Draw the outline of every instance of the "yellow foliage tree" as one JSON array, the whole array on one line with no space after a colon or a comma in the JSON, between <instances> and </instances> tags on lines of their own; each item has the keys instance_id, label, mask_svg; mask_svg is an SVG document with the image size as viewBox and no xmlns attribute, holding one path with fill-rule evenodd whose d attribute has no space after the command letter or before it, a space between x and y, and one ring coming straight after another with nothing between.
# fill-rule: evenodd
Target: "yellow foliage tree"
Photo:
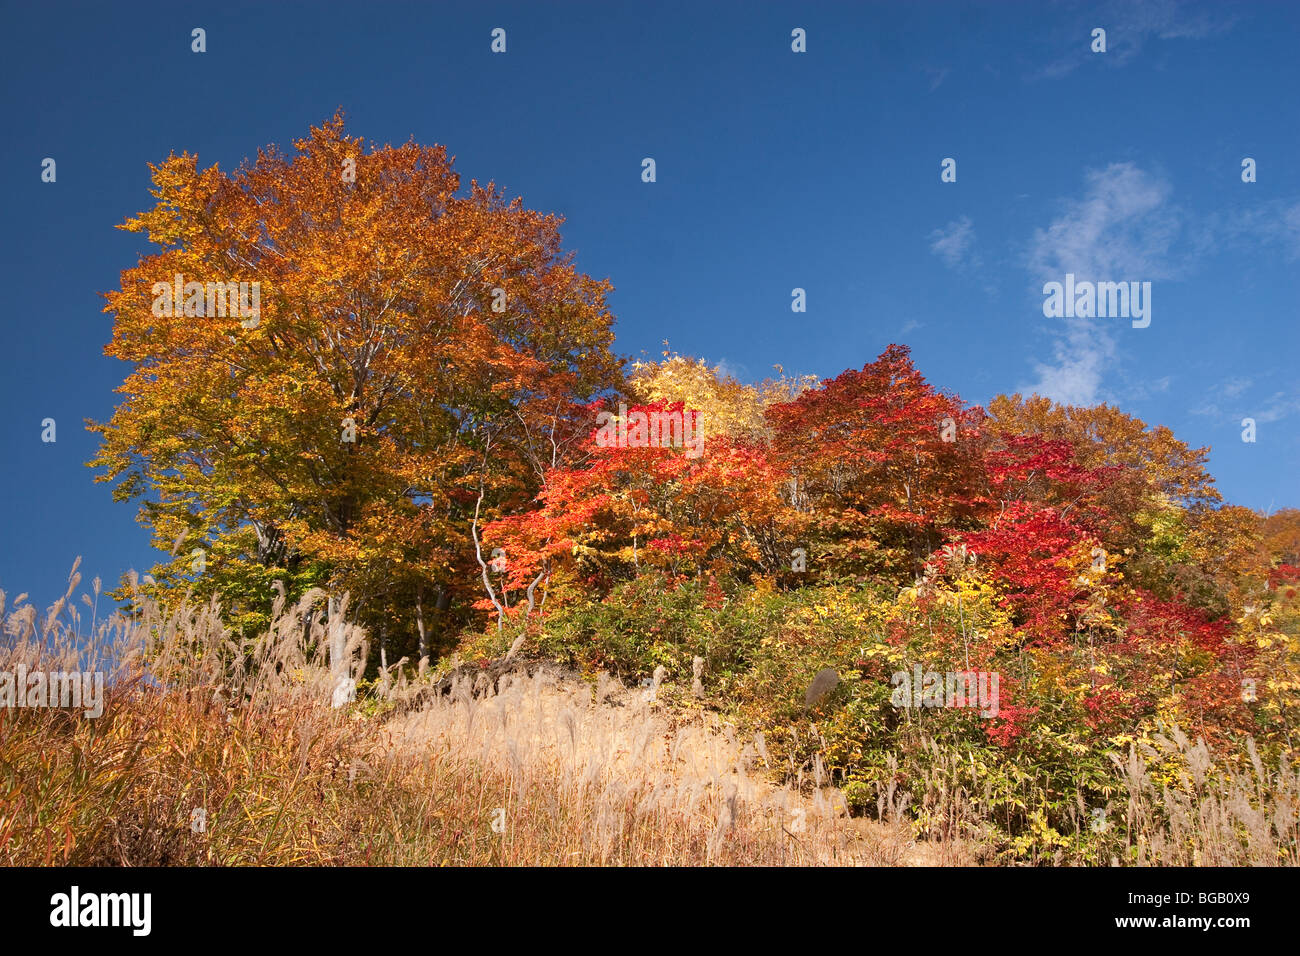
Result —
<instances>
[{"instance_id":1,"label":"yellow foliage tree","mask_svg":"<svg viewBox=\"0 0 1300 956\"><path fill-rule=\"evenodd\" d=\"M662 361L633 361L628 381L631 393L636 400L648 404L681 402L686 409L700 412L700 424L705 436L724 435L739 439L760 440L769 434L764 412L770 404L791 400L805 390L819 384L816 375L788 376L780 366L775 367L777 376L755 385L740 382L717 365L711 365L702 359L684 356L665 348Z\"/></svg>"}]
</instances>

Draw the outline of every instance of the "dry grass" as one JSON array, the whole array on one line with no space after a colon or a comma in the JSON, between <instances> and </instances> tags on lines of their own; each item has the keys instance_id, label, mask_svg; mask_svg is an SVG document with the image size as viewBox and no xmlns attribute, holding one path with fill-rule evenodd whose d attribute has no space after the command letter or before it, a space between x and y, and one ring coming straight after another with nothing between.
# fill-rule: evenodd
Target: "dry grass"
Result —
<instances>
[{"instance_id":1,"label":"dry grass","mask_svg":"<svg viewBox=\"0 0 1300 956\"><path fill-rule=\"evenodd\" d=\"M761 783L762 740L741 744L729 730L710 727L705 715L675 719L643 695L605 681L595 690L548 673L507 675L499 689L455 681L451 694L428 701L430 680L415 685L395 673L383 675L383 692L338 709L328 705L337 679L323 653L330 634L317 613L324 596L310 593L295 607L278 607L272 630L253 641L237 642L225 631L216 606L186 607L170 615L149 604L133 620L115 615L79 636L79 615L68 612L70 597L41 618L21 602L7 617L0 667L109 669L111 683L101 718L53 709L0 710L0 862L8 865L65 863L90 865L237 864L640 865L896 863L907 849L907 830L848 821L841 796L822 786L803 794ZM353 677L363 654L364 634L346 632ZM422 696L427 709L410 714L383 709ZM201 831L191 826L196 809L206 814Z\"/></svg>"},{"instance_id":2,"label":"dry grass","mask_svg":"<svg viewBox=\"0 0 1300 956\"><path fill-rule=\"evenodd\" d=\"M170 614L147 602L133 618L117 614L85 623L71 598L79 580L74 570L67 596L42 616L20 598L8 614L0 591L0 669L104 670L109 678L103 716L58 709L0 709L0 864L195 865L429 864L446 865L967 865L982 860L986 824L941 758L922 793L880 792L877 822L850 818L817 759L786 788L773 784L763 738L746 738L698 704L667 707L653 688L627 689L604 677L595 688L542 666L505 674L495 686L484 676L453 674L448 694L435 693L435 674L411 680L396 665L347 707L330 706L341 676L356 679L365 653L365 634L321 619L325 595L315 591L290 608L278 602L273 627L254 641L232 639L214 605L185 606ZM1300 776L1287 765L1268 773L1256 756L1250 779L1217 771L1208 750L1175 734L1163 754L1132 755L1118 767L1129 793L1125 861L1147 865L1297 863ZM331 638L346 648L346 663L335 672L325 654Z\"/></svg>"},{"instance_id":3,"label":"dry grass","mask_svg":"<svg viewBox=\"0 0 1300 956\"><path fill-rule=\"evenodd\" d=\"M532 675L504 675L496 688L457 681L452 692L424 710L390 723L375 755L390 761L412 760L423 766L480 768L506 784L500 816L505 826L497 850L500 862L564 864L882 864L899 862L906 845L902 829L849 821L843 796L815 780L807 792L773 786L764 780L765 751L761 737L747 742L704 712L669 711L655 701L653 689L628 690L606 677L594 688L543 669Z\"/></svg>"},{"instance_id":4,"label":"dry grass","mask_svg":"<svg viewBox=\"0 0 1300 956\"><path fill-rule=\"evenodd\" d=\"M1216 767L1211 751L1200 741L1193 743L1175 726L1170 737L1156 737L1157 748L1141 755L1134 746L1125 760L1116 759L1127 791L1127 849L1138 865L1207 866L1300 866L1300 771L1289 765L1284 755L1277 770L1266 770L1251 740L1247 745L1252 767L1247 774ZM1156 763L1177 769L1157 775L1150 764Z\"/></svg>"}]
</instances>

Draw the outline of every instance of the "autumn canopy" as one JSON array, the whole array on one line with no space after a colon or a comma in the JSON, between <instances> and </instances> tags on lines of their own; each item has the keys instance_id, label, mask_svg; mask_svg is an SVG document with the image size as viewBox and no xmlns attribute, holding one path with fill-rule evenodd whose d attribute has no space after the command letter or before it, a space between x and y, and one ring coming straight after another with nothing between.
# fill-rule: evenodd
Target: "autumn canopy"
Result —
<instances>
[{"instance_id":1,"label":"autumn canopy","mask_svg":"<svg viewBox=\"0 0 1300 956\"><path fill-rule=\"evenodd\" d=\"M920 666L1001 673L999 717L962 726L980 746L1032 748L1046 764L1177 718L1212 739L1290 740L1294 703L1296 512L1266 516L1223 504L1205 468L1207 454L1112 407L1063 408L1037 396L999 396L984 410L928 383L901 345L829 381L778 375L756 386L739 383L705 363L665 351L662 360L627 363L611 353L610 284L579 273L561 247L558 219L505 200L492 185L463 187L442 147L364 147L335 116L285 154L270 148L229 174L177 155L153 168L155 207L123 224L155 244L106 299L115 324L107 352L131 364L94 464L121 500L134 498L165 559L140 586L165 599L194 591L216 594L232 628L255 628L265 621L277 581L295 595L316 584L353 596L349 612L376 637L373 664L502 652L519 635L582 668L703 675L704 684L789 726L813 674L830 666L843 678L825 705L846 775L879 771L863 741L900 725L885 702L890 668ZM208 307L209 296L185 293L189 281L257 291L256 310ZM683 438L636 439L641 421L696 424ZM175 282L186 307L158 308L157 284Z\"/></svg>"}]
</instances>

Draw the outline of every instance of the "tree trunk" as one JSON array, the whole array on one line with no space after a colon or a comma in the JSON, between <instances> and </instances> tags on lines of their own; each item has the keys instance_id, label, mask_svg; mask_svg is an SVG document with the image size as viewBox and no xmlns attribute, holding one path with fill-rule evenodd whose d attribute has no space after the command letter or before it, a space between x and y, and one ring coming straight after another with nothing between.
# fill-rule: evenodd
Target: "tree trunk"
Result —
<instances>
[{"instance_id":1,"label":"tree trunk","mask_svg":"<svg viewBox=\"0 0 1300 956\"><path fill-rule=\"evenodd\" d=\"M420 676L425 673L429 664L429 651L426 628L424 619L422 603L423 595L423 586L417 588L416 601L416 620L419 638L418 651L418 669Z\"/></svg>"}]
</instances>

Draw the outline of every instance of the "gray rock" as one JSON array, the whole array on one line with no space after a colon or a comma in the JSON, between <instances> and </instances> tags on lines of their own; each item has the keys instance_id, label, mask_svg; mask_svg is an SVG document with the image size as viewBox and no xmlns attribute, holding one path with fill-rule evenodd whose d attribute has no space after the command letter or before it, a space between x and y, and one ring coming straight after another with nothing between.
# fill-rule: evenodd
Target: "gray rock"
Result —
<instances>
[{"instance_id":1,"label":"gray rock","mask_svg":"<svg viewBox=\"0 0 1300 956\"><path fill-rule=\"evenodd\" d=\"M818 672L809 686L805 695L805 705L808 710L827 696L839 683L837 672L832 668L825 668Z\"/></svg>"}]
</instances>

